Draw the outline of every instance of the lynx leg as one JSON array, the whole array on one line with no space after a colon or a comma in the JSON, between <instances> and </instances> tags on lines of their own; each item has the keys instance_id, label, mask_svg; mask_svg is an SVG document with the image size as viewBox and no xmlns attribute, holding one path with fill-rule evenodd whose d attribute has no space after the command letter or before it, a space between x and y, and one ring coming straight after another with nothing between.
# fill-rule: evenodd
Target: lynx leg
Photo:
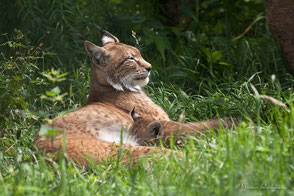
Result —
<instances>
[{"instance_id":1,"label":"lynx leg","mask_svg":"<svg viewBox=\"0 0 294 196\"><path fill-rule=\"evenodd\" d=\"M93 138L74 138L67 135L65 146L65 151L68 157L74 161L84 166L88 165L90 161L96 162L100 162L109 160L113 158L119 158L122 162L129 163L131 162L136 163L140 157L150 156L154 153L155 154L166 153L170 153L173 151L168 149L163 149L159 147L136 146L126 145L121 145L116 143L112 143L103 141ZM42 140L40 138L36 140L36 144L39 150L44 150L47 152L55 154L58 152L62 151L63 145L62 139L57 139L53 141L47 140Z\"/></svg>"},{"instance_id":2,"label":"lynx leg","mask_svg":"<svg viewBox=\"0 0 294 196\"><path fill-rule=\"evenodd\" d=\"M222 127L228 129L232 128L234 124L235 125L239 125L240 123L240 121L236 118L231 118L227 117L225 118L215 119L206 121L202 121L194 124L199 124L201 126L201 130L199 131L210 129L212 129L216 131Z\"/></svg>"},{"instance_id":3,"label":"lynx leg","mask_svg":"<svg viewBox=\"0 0 294 196\"><path fill-rule=\"evenodd\" d=\"M69 157L73 160L83 165L87 165L89 159L95 161L93 162L98 162L110 160L114 158L115 159L119 158L123 162L127 163L131 162L136 163L140 157L150 156L154 153L162 153L164 152L169 153L172 151L167 149L163 149L159 147L136 146L124 145L118 145L120 144L106 142L94 139L71 139L67 141L66 148L66 152Z\"/></svg>"},{"instance_id":4,"label":"lynx leg","mask_svg":"<svg viewBox=\"0 0 294 196\"><path fill-rule=\"evenodd\" d=\"M215 119L206 121L202 121L197 123L194 122L190 123L182 123L178 122L170 121L163 122L162 126L163 129L162 134L160 137L165 145L168 146L170 145L170 140L173 135L173 141L174 139L176 145L181 145L184 138L188 135L199 136L203 135L206 131L212 131L216 132L222 127L228 129L232 128L234 124L235 125L239 125L240 123L239 119L233 118L222 118L220 119ZM155 143L158 143L158 139L157 142L155 139Z\"/></svg>"}]
</instances>

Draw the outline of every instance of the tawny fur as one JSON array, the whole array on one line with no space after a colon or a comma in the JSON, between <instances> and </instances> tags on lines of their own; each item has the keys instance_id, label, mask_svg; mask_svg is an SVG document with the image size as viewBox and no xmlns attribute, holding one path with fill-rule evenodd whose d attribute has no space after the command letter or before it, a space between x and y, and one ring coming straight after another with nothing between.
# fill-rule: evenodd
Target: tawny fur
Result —
<instances>
[{"instance_id":1,"label":"tawny fur","mask_svg":"<svg viewBox=\"0 0 294 196\"><path fill-rule=\"evenodd\" d=\"M56 119L48 125L62 132L52 141L38 135L36 137L36 145L39 149L54 153L61 149L62 138L60 134L66 132L66 152L70 158L84 165L88 162L86 157L91 156L94 161L99 161L106 160L117 154L120 142L117 141L117 136L121 133L128 135L129 128L133 125L133 121L130 116L130 113L134 107L137 113L145 119L149 121L159 120L173 124L177 122L171 122L168 116L163 109L154 103L140 88L148 84L151 65L143 59L138 49L131 46L120 43L116 37L105 31L102 31L102 40L103 46L99 47L90 42L85 41L85 49L92 61L89 97L87 104L83 107L73 112L64 115ZM162 149L157 147L133 146L137 144L132 135L121 142L132 144L133 145L125 145L122 147L130 153L134 160L141 156L149 155L150 153L162 151ZM203 127L219 127L218 122L214 121L208 121L197 124L197 126Z\"/></svg>"},{"instance_id":2,"label":"tawny fur","mask_svg":"<svg viewBox=\"0 0 294 196\"><path fill-rule=\"evenodd\" d=\"M187 135L200 136L205 133L209 131L216 131L222 127L225 128L231 128L235 123L236 125L239 123L238 119L232 118L215 119L207 121L203 121L198 123L184 123L172 121L158 121L160 120L153 121L147 120L143 118L138 115L137 117L133 118L134 122L131 129L134 136L138 138L138 143L141 145L151 145L155 144L159 145L160 141L167 146L171 145L170 140L172 137L175 142L175 145L181 145L183 140Z\"/></svg>"},{"instance_id":3,"label":"tawny fur","mask_svg":"<svg viewBox=\"0 0 294 196\"><path fill-rule=\"evenodd\" d=\"M61 135L56 138L52 140L49 138L40 137L39 134L36 138L36 144L39 150L43 150L49 153L55 154L62 151L63 147L65 148L65 151L68 157L74 161L86 167L90 162L98 162L107 161L110 159L117 159L120 151L123 155L120 159L121 161L127 163L136 163L139 158L153 155L155 156L160 152L164 152L170 154L172 151L168 149L164 149L156 147L139 146L123 145L103 141L89 137L89 135L80 133L78 135L74 134L73 135L69 134L65 135L65 140L63 139L63 135ZM66 131L71 132L71 129ZM65 143L62 142L65 141Z\"/></svg>"}]
</instances>

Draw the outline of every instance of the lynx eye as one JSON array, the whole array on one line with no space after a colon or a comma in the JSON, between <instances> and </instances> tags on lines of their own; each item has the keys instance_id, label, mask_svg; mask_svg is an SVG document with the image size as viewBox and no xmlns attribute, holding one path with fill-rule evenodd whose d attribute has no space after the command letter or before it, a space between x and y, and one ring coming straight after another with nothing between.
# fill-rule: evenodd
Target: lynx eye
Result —
<instances>
[{"instance_id":1,"label":"lynx eye","mask_svg":"<svg viewBox=\"0 0 294 196\"><path fill-rule=\"evenodd\" d=\"M136 61L137 59L135 57L131 56L127 59Z\"/></svg>"}]
</instances>

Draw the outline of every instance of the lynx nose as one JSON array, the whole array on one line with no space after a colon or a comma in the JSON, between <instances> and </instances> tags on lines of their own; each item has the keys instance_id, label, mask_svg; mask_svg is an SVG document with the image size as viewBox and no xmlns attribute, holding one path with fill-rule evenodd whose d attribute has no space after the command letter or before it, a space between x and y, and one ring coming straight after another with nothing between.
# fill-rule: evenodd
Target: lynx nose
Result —
<instances>
[{"instance_id":1,"label":"lynx nose","mask_svg":"<svg viewBox=\"0 0 294 196\"><path fill-rule=\"evenodd\" d=\"M151 67L145 68L146 70L146 71L150 72L151 71Z\"/></svg>"}]
</instances>

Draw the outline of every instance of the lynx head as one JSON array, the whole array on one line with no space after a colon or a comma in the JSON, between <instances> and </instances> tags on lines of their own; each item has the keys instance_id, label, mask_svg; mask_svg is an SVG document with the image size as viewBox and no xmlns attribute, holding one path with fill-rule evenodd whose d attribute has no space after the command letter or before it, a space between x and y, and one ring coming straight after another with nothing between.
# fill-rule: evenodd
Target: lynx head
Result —
<instances>
[{"instance_id":1,"label":"lynx head","mask_svg":"<svg viewBox=\"0 0 294 196\"><path fill-rule=\"evenodd\" d=\"M122 91L128 90L131 91L138 91L142 87L146 85L149 81L149 77L151 68L151 64L144 60L141 54L137 48L119 42L118 38L117 38L108 32L103 30L102 33L102 47L97 46L89 41L84 41L85 49L92 61L93 68L103 72L103 76L106 79L107 83L117 90Z\"/></svg>"},{"instance_id":2,"label":"lynx head","mask_svg":"<svg viewBox=\"0 0 294 196\"><path fill-rule=\"evenodd\" d=\"M151 144L158 143L160 138L162 137L163 133L162 125L160 121L158 120L150 120L152 121L143 118L137 113L136 113L134 109L131 112L131 116L134 122L132 128L132 133L137 139L138 137L138 143L141 145Z\"/></svg>"}]
</instances>

